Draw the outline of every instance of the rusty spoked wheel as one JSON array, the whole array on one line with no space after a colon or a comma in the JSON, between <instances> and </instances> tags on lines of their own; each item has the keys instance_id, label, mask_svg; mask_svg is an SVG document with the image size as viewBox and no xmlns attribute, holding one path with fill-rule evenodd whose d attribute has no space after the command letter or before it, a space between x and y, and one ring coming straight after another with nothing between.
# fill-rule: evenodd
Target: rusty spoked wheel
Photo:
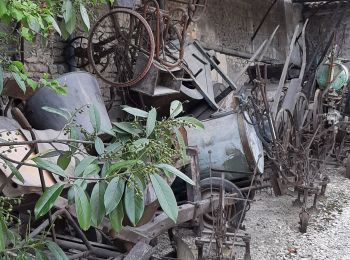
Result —
<instances>
[{"instance_id":1,"label":"rusty spoked wheel","mask_svg":"<svg viewBox=\"0 0 350 260\"><path fill-rule=\"evenodd\" d=\"M183 60L186 34L186 31L188 23L188 16L186 10L183 8L176 8L169 11L169 16L164 19L164 28L161 32L160 52L157 58L161 64L165 66L170 69L175 67L181 64Z\"/></svg>"},{"instance_id":2,"label":"rusty spoked wheel","mask_svg":"<svg viewBox=\"0 0 350 260\"><path fill-rule=\"evenodd\" d=\"M309 103L305 94L301 92L297 93L296 102L294 113L294 120L295 118L296 127L298 130L298 131L302 129L306 126L307 122L307 119L309 111Z\"/></svg>"},{"instance_id":3,"label":"rusty spoked wheel","mask_svg":"<svg viewBox=\"0 0 350 260\"><path fill-rule=\"evenodd\" d=\"M167 25L163 33L161 34L163 34L159 57L158 58L159 62L165 66L170 69L175 67L181 64L183 57L183 50L182 37L178 29L174 26L170 24L168 25Z\"/></svg>"},{"instance_id":4,"label":"rusty spoked wheel","mask_svg":"<svg viewBox=\"0 0 350 260\"><path fill-rule=\"evenodd\" d=\"M275 123L276 136L279 142L281 143L285 150L288 148L288 145L293 143L293 137L295 137L294 132L295 131L294 126L292 114L287 110L283 109L279 110L279 111L276 116Z\"/></svg>"},{"instance_id":5,"label":"rusty spoked wheel","mask_svg":"<svg viewBox=\"0 0 350 260\"><path fill-rule=\"evenodd\" d=\"M96 74L105 82L114 87L128 87L133 85L140 81L147 73L152 65L155 48L154 37L150 27L144 18L138 12L124 8L116 8L111 11L99 19L92 29L89 37L88 46L88 53L90 62Z\"/></svg>"},{"instance_id":6,"label":"rusty spoked wheel","mask_svg":"<svg viewBox=\"0 0 350 260\"><path fill-rule=\"evenodd\" d=\"M296 144L298 148L303 142L302 137L303 139L303 132L307 125L307 119L309 112L309 103L306 96L303 93L299 92L296 98L296 102L293 115L294 115L294 121L296 133L295 134L295 144Z\"/></svg>"},{"instance_id":7,"label":"rusty spoked wheel","mask_svg":"<svg viewBox=\"0 0 350 260\"><path fill-rule=\"evenodd\" d=\"M243 196L241 192L238 187L231 182L225 179L223 184L224 192L229 194L236 193L239 200L235 203L230 206L225 206L225 213L227 222L230 227L237 228L240 223L240 220L243 221L245 215L244 208L244 203ZM208 199L212 196L219 196L220 192L221 182L222 182L221 178L215 177L207 178L200 181L202 199ZM204 226L210 229L212 229L215 224L217 217L217 209L213 209L215 211L204 214L203 217Z\"/></svg>"},{"instance_id":8,"label":"rusty spoked wheel","mask_svg":"<svg viewBox=\"0 0 350 260\"><path fill-rule=\"evenodd\" d=\"M83 36L77 36L68 42L67 46L65 48L66 59L68 64L69 65L73 67L80 68L84 68L89 64L88 53L88 38L87 38ZM70 53L69 50L71 48L75 49L73 53ZM74 62L71 61L74 59Z\"/></svg>"}]
</instances>

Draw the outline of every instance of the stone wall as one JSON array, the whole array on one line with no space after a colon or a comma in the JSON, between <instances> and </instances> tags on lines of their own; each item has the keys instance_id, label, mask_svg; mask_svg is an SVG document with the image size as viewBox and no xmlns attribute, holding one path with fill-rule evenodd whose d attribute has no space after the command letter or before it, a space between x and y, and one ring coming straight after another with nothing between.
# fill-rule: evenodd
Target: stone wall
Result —
<instances>
[{"instance_id":1,"label":"stone wall","mask_svg":"<svg viewBox=\"0 0 350 260\"><path fill-rule=\"evenodd\" d=\"M291 37L295 27L301 20L301 9L299 5L294 5L288 0L279 0L272 9L253 41L251 39L255 31L272 2L273 1L239 0L211 0L203 18L193 29L197 38L208 45L222 47L249 53L253 53L257 50L264 40L267 40L278 25L280 26L278 31L275 36L268 51L265 56L282 61L285 59ZM231 56L227 57L228 73L232 79L247 62L247 60ZM247 76L237 83L242 84L247 80ZM294 55L297 59L298 55Z\"/></svg>"},{"instance_id":2,"label":"stone wall","mask_svg":"<svg viewBox=\"0 0 350 260\"><path fill-rule=\"evenodd\" d=\"M67 46L67 41L63 40L58 34L54 33L49 36L47 43L44 45L40 42L39 38L35 43L25 42L24 48L25 50L25 64L28 71L32 77L38 79L45 72L49 73L51 78L56 78L61 74L69 72L69 67L66 61L65 49ZM108 7L99 7L94 14L90 21L93 26L94 22L108 11ZM81 36L88 37L88 33L81 30L82 26L80 26L81 22L82 21L78 20L78 28L71 37ZM100 82L103 95L106 101L108 100L109 96L106 85L102 81ZM72 68L76 70L80 69Z\"/></svg>"},{"instance_id":3,"label":"stone wall","mask_svg":"<svg viewBox=\"0 0 350 260\"><path fill-rule=\"evenodd\" d=\"M325 48L328 40L331 35L331 31L333 27L337 22L337 18L340 14L333 18L331 12L320 12L320 15L314 15L310 20L307 28L307 32L309 48L309 56L311 56L318 45L321 44L322 47L321 50ZM346 59L350 59L350 26L349 28L350 21L349 10L345 15L345 16L340 25L336 28L335 33L335 41L337 53L336 53L338 57ZM321 55L321 52L319 52L316 57L318 60Z\"/></svg>"}]
</instances>

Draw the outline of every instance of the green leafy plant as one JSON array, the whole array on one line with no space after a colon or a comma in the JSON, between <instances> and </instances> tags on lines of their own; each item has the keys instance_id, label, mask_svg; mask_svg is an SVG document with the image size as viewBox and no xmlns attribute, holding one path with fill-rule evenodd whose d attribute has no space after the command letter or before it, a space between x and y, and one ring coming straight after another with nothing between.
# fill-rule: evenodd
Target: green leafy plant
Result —
<instances>
[{"instance_id":1,"label":"green leafy plant","mask_svg":"<svg viewBox=\"0 0 350 260\"><path fill-rule=\"evenodd\" d=\"M16 199L5 197L0 197L0 259L48 259L46 252L43 251L47 249L55 256L60 255L65 257L61 259L67 259L67 258L61 248L56 244L50 241L46 241L46 237L47 233L42 234L39 238L31 238L29 235L29 225L27 226L27 230L23 236L20 235L20 229L21 221L13 211L13 206L19 206L21 202L21 198L16 198Z\"/></svg>"},{"instance_id":2,"label":"green leafy plant","mask_svg":"<svg viewBox=\"0 0 350 260\"><path fill-rule=\"evenodd\" d=\"M143 214L144 208L144 193L147 187L152 188L163 211L176 223L178 213L177 204L174 194L169 185L174 178L178 177L193 185L192 180L174 166L183 160L184 151L182 136L174 134L182 127L192 127L203 128L202 123L194 118L186 117L177 117L182 111L182 105L178 100L171 103L170 117L157 120L157 112L154 107L148 112L133 107L124 107L124 111L130 114L131 121L113 123L113 128L107 131L102 129L100 116L94 106L89 107L90 120L94 129L91 133L82 128L72 119L67 121L66 133L71 133L77 126L86 139L85 144L87 148L94 149L95 155L85 155L81 160L83 152L78 146L79 140L74 140L75 145L71 145L70 151L62 153L56 164L46 160L47 154L33 159L37 166L65 178L70 185L68 196L70 203L75 205L78 222L82 230L87 230L92 226L97 227L101 225L104 217L108 217L112 226L116 231L120 231L124 218L136 226ZM36 204L35 209L35 217L39 218L47 213L64 188L64 183L57 183L46 190ZM73 177L66 176L63 168L67 167L67 162L71 162L73 158L77 162ZM107 132L114 136L113 142L107 144L102 142L98 134ZM67 110L48 109L67 118ZM87 191L87 185L93 185L91 195ZM62 154L66 155L66 160L59 160ZM75 114L83 110L78 109Z\"/></svg>"}]
</instances>

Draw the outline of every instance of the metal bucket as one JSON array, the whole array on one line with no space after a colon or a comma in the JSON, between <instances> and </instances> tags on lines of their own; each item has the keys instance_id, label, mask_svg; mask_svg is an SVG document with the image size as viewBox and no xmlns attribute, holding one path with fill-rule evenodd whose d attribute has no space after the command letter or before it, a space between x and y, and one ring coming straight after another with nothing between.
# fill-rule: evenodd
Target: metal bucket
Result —
<instances>
[{"instance_id":1,"label":"metal bucket","mask_svg":"<svg viewBox=\"0 0 350 260\"><path fill-rule=\"evenodd\" d=\"M248 117L241 114L230 112L224 112L216 114L213 118L203 121L205 130L197 130L191 128L187 129L188 142L189 146L195 146L199 151L199 166L201 174L201 179L209 177L209 151L211 151L211 168L214 169L213 176L220 176L220 171L229 171L225 173L226 179L231 180L245 178L251 174L256 167L262 174L264 170L263 146L255 131L254 126L247 122Z\"/></svg>"},{"instance_id":2,"label":"metal bucket","mask_svg":"<svg viewBox=\"0 0 350 260\"><path fill-rule=\"evenodd\" d=\"M44 87L36 91L32 97L27 102L24 112L27 119L33 128L41 130L49 129L60 130L64 127L67 122L64 117L43 110L42 107L63 108L69 111L74 112L75 109L83 107L84 105L93 104L95 105L100 115L102 129L111 129L111 123L103 101L97 80L90 74L86 72L71 72L73 73L62 74L57 80L62 84L66 84L68 89L68 95L59 95L49 88ZM82 125L85 129L91 132L93 128L90 122L88 109L85 107L83 113L77 114L76 121L77 123Z\"/></svg>"}]
</instances>

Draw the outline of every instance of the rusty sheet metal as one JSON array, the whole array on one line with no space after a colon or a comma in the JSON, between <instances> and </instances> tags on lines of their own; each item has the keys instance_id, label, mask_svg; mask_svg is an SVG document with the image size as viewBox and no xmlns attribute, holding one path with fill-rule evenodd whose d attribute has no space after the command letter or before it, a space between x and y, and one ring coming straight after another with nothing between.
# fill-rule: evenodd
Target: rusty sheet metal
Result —
<instances>
[{"instance_id":1,"label":"rusty sheet metal","mask_svg":"<svg viewBox=\"0 0 350 260\"><path fill-rule=\"evenodd\" d=\"M244 177L246 176L245 172L250 172L254 169L260 155L263 155L263 146L255 131L254 127L246 121L242 115L227 112L216 114L216 117L203 121L206 130L187 129L189 146L196 146L199 151L199 166L201 173L201 178L209 177L209 167L208 152L212 151L212 168L216 170L221 170L235 172L243 172L243 174L234 174L226 173L226 179L232 180L236 178ZM260 172L263 172L264 166L264 161L262 157L259 161L258 168Z\"/></svg>"}]
</instances>

